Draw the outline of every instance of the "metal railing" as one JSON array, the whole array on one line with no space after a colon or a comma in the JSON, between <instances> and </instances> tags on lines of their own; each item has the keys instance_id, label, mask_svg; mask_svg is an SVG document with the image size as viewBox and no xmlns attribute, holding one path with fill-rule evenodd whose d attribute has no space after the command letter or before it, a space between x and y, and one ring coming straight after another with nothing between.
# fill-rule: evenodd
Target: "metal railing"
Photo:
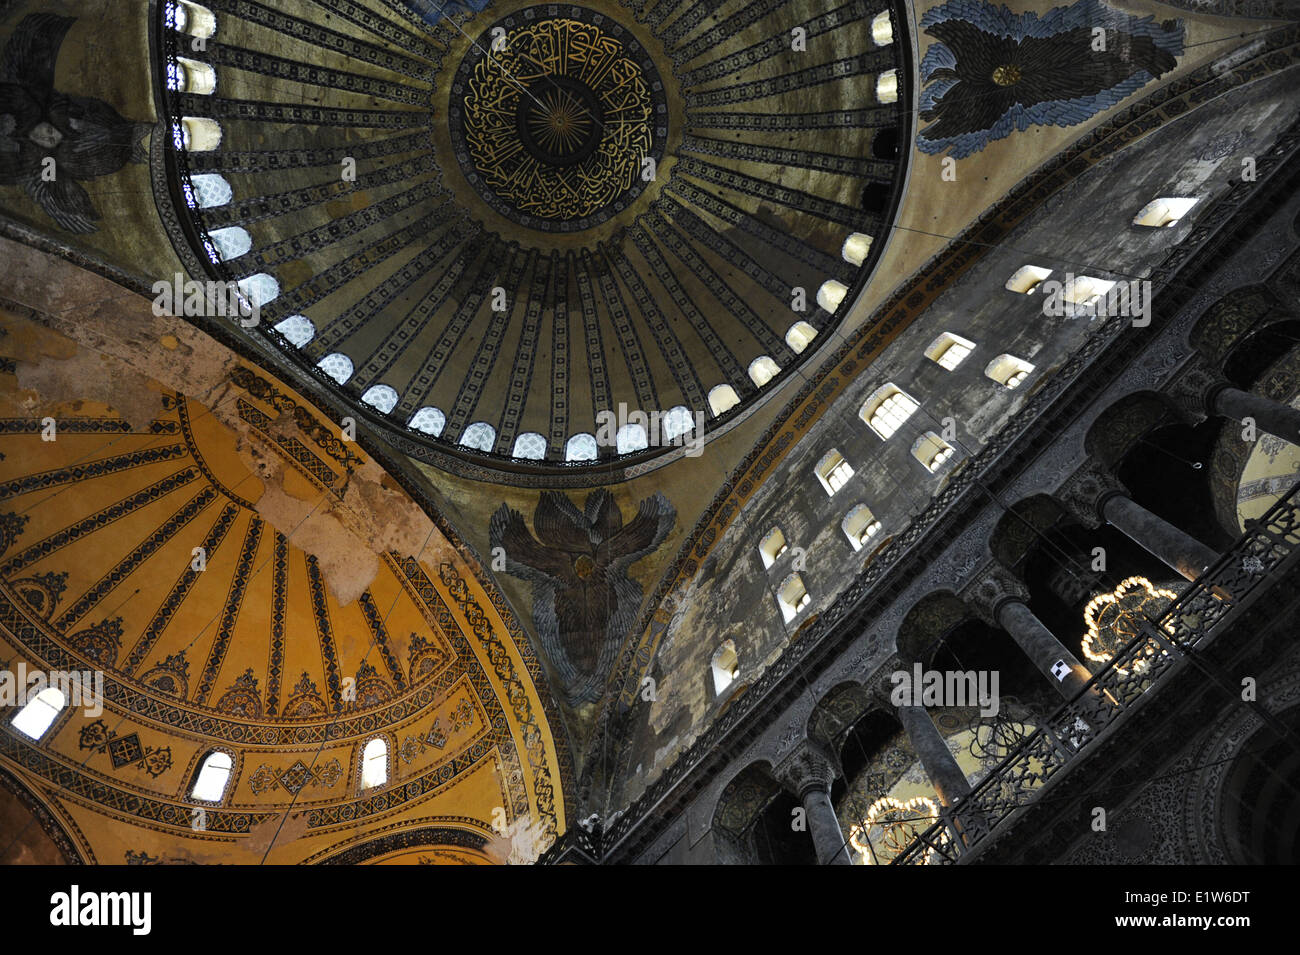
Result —
<instances>
[{"instance_id":1,"label":"metal railing","mask_svg":"<svg viewBox=\"0 0 1300 955\"><path fill-rule=\"evenodd\" d=\"M1080 691L1031 732L956 806L944 812L945 817L918 834L891 864L953 864L982 842L1004 819L1031 802L1046 783L1075 765L1105 727L1133 706L1180 659L1205 640L1212 630L1300 545L1300 488L1298 484L1258 519L1249 521L1246 533L1172 603L1158 621L1144 621L1142 629Z\"/></svg>"}]
</instances>

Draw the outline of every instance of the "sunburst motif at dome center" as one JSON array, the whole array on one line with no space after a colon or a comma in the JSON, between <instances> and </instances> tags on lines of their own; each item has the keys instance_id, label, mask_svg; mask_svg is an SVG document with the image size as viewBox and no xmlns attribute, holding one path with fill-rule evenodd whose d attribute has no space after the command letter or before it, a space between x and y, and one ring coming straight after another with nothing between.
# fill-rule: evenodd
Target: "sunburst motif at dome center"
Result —
<instances>
[{"instance_id":1,"label":"sunburst motif at dome center","mask_svg":"<svg viewBox=\"0 0 1300 955\"><path fill-rule=\"evenodd\" d=\"M638 196L653 176L643 174L662 156L667 134L667 113L662 84L648 55L627 30L605 17L579 7L566 8L564 17L545 14L554 8L535 7L513 14L491 28L469 52L458 73L456 87L464 98L451 107L452 134L462 171L481 196L498 212L523 225L543 231L578 231L605 221Z\"/></svg>"}]
</instances>

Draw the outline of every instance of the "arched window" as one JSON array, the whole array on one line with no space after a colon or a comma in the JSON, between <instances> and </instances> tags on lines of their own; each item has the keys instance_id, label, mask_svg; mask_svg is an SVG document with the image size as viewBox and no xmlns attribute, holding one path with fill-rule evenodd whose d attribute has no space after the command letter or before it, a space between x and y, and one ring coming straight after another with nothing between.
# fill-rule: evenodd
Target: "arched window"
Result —
<instances>
[{"instance_id":1,"label":"arched window","mask_svg":"<svg viewBox=\"0 0 1300 955\"><path fill-rule=\"evenodd\" d=\"M391 412L396 405L399 399L397 392L390 385L378 384L370 387L361 395L361 400L384 414Z\"/></svg>"},{"instance_id":2,"label":"arched window","mask_svg":"<svg viewBox=\"0 0 1300 955\"><path fill-rule=\"evenodd\" d=\"M779 527L773 527L762 540L759 547L765 568L770 568L775 562L788 548L783 532Z\"/></svg>"},{"instance_id":3,"label":"arched window","mask_svg":"<svg viewBox=\"0 0 1300 955\"><path fill-rule=\"evenodd\" d=\"M461 435L460 445L486 452L492 451L496 438L496 433L492 426L484 422L474 422L469 425Z\"/></svg>"},{"instance_id":4,"label":"arched window","mask_svg":"<svg viewBox=\"0 0 1300 955\"><path fill-rule=\"evenodd\" d=\"M1152 228L1174 227L1199 200L1195 197L1162 197L1152 201L1142 208L1132 221L1134 225Z\"/></svg>"},{"instance_id":5,"label":"arched window","mask_svg":"<svg viewBox=\"0 0 1300 955\"><path fill-rule=\"evenodd\" d=\"M255 306L262 307L279 296L280 290L279 284L274 277L266 273L258 273L238 280L239 289Z\"/></svg>"},{"instance_id":6,"label":"arched window","mask_svg":"<svg viewBox=\"0 0 1300 955\"><path fill-rule=\"evenodd\" d=\"M661 429L665 443L669 443L693 430L695 426L695 420L689 409L684 406L678 405L668 410L661 419Z\"/></svg>"},{"instance_id":7,"label":"arched window","mask_svg":"<svg viewBox=\"0 0 1300 955\"><path fill-rule=\"evenodd\" d=\"M739 673L739 660L733 640L727 639L715 652L711 660L711 669L714 683L715 695L720 695L735 681Z\"/></svg>"},{"instance_id":8,"label":"arched window","mask_svg":"<svg viewBox=\"0 0 1300 955\"><path fill-rule=\"evenodd\" d=\"M873 241L872 237L863 233L854 232L849 235L843 244L841 252L842 258L852 265L860 267L864 262L870 250Z\"/></svg>"},{"instance_id":9,"label":"arched window","mask_svg":"<svg viewBox=\"0 0 1300 955\"><path fill-rule=\"evenodd\" d=\"M368 741L364 748L362 756L361 779L361 788L366 789L384 785L388 779L388 749L386 741L382 737L377 737Z\"/></svg>"},{"instance_id":10,"label":"arched window","mask_svg":"<svg viewBox=\"0 0 1300 955\"><path fill-rule=\"evenodd\" d=\"M233 197L233 191L228 181L221 175L214 173L203 173L190 176L190 181L197 206L201 208L213 208L223 206L229 203Z\"/></svg>"},{"instance_id":11,"label":"arched window","mask_svg":"<svg viewBox=\"0 0 1300 955\"><path fill-rule=\"evenodd\" d=\"M1005 283L1005 287L1009 290L1024 294L1033 294L1037 292L1039 286L1051 273L1050 269L1029 265L1025 265L1018 269Z\"/></svg>"},{"instance_id":12,"label":"arched window","mask_svg":"<svg viewBox=\"0 0 1300 955\"><path fill-rule=\"evenodd\" d=\"M888 11L883 11L875 16L871 24L871 29L873 41L877 46L886 46L893 42L893 30Z\"/></svg>"},{"instance_id":13,"label":"arched window","mask_svg":"<svg viewBox=\"0 0 1300 955\"><path fill-rule=\"evenodd\" d=\"M818 290L816 298L818 306L829 313L834 314L847 294L848 288L843 283L832 279L823 283Z\"/></svg>"},{"instance_id":14,"label":"arched window","mask_svg":"<svg viewBox=\"0 0 1300 955\"><path fill-rule=\"evenodd\" d=\"M765 355L757 358L749 365L748 372L749 376L756 386L763 387L781 372L780 366L770 357Z\"/></svg>"},{"instance_id":15,"label":"arched window","mask_svg":"<svg viewBox=\"0 0 1300 955\"><path fill-rule=\"evenodd\" d=\"M208 234L219 255L221 260L228 261L243 255L252 248L252 238L246 230L238 226L233 226L214 230Z\"/></svg>"},{"instance_id":16,"label":"arched window","mask_svg":"<svg viewBox=\"0 0 1300 955\"><path fill-rule=\"evenodd\" d=\"M201 95L213 94L216 86L216 75L214 70L209 64L186 58L174 58L167 62L167 85L170 90Z\"/></svg>"},{"instance_id":17,"label":"arched window","mask_svg":"<svg viewBox=\"0 0 1300 955\"><path fill-rule=\"evenodd\" d=\"M837 450L831 449L816 466L815 473L829 496L833 496L853 475L853 469Z\"/></svg>"},{"instance_id":18,"label":"arched window","mask_svg":"<svg viewBox=\"0 0 1300 955\"><path fill-rule=\"evenodd\" d=\"M440 435L445 425L445 415L439 408L427 406L418 410L408 422L407 427L434 436Z\"/></svg>"},{"instance_id":19,"label":"arched window","mask_svg":"<svg viewBox=\"0 0 1300 955\"><path fill-rule=\"evenodd\" d=\"M898 83L896 70L888 70L878 75L876 89L876 95L878 102L885 104L897 102L898 97Z\"/></svg>"},{"instance_id":20,"label":"arched window","mask_svg":"<svg viewBox=\"0 0 1300 955\"><path fill-rule=\"evenodd\" d=\"M738 404L740 400L734 388L728 384L720 384L711 389L708 395L708 400L711 412L716 417L720 416Z\"/></svg>"},{"instance_id":21,"label":"arched window","mask_svg":"<svg viewBox=\"0 0 1300 955\"><path fill-rule=\"evenodd\" d=\"M318 360L317 365L322 371L341 385L346 383L352 376L354 369L351 359L341 353L331 353Z\"/></svg>"},{"instance_id":22,"label":"arched window","mask_svg":"<svg viewBox=\"0 0 1300 955\"><path fill-rule=\"evenodd\" d=\"M216 26L215 16L208 8L185 0L169 0L164 9L165 24L175 31L198 37L207 38L214 35Z\"/></svg>"},{"instance_id":23,"label":"arched window","mask_svg":"<svg viewBox=\"0 0 1300 955\"><path fill-rule=\"evenodd\" d=\"M811 601L799 573L794 573L784 580L777 594L777 601L786 622L792 621Z\"/></svg>"},{"instance_id":24,"label":"arched window","mask_svg":"<svg viewBox=\"0 0 1300 955\"><path fill-rule=\"evenodd\" d=\"M1062 297L1068 303L1085 308L1091 307L1097 300L1115 287L1116 282L1085 275L1068 276L1063 288Z\"/></svg>"},{"instance_id":25,"label":"arched window","mask_svg":"<svg viewBox=\"0 0 1300 955\"><path fill-rule=\"evenodd\" d=\"M802 353L818 334L817 330L810 324L804 321L798 321L789 328L785 336L786 344L796 353Z\"/></svg>"},{"instance_id":26,"label":"arched window","mask_svg":"<svg viewBox=\"0 0 1300 955\"><path fill-rule=\"evenodd\" d=\"M873 537L881 530L881 523L864 504L858 504L849 511L842 523L841 527L855 551L859 550Z\"/></svg>"},{"instance_id":27,"label":"arched window","mask_svg":"<svg viewBox=\"0 0 1300 955\"><path fill-rule=\"evenodd\" d=\"M1009 354L1002 354L993 359L985 369L985 375L991 379L1008 388L1015 389L1035 370L1035 366Z\"/></svg>"},{"instance_id":28,"label":"arched window","mask_svg":"<svg viewBox=\"0 0 1300 955\"><path fill-rule=\"evenodd\" d=\"M627 454L648 448L648 436L645 428L640 423L629 423L620 427L615 436L616 449L618 454Z\"/></svg>"},{"instance_id":29,"label":"arched window","mask_svg":"<svg viewBox=\"0 0 1300 955\"><path fill-rule=\"evenodd\" d=\"M29 700L13 718L12 726L34 740L39 740L49 728L66 704L66 698L62 691L55 687L46 687Z\"/></svg>"},{"instance_id":30,"label":"arched window","mask_svg":"<svg viewBox=\"0 0 1300 955\"><path fill-rule=\"evenodd\" d=\"M589 433L579 433L570 437L566 443L565 457L567 461L592 461L598 458L598 446L594 436Z\"/></svg>"},{"instance_id":31,"label":"arched window","mask_svg":"<svg viewBox=\"0 0 1300 955\"><path fill-rule=\"evenodd\" d=\"M297 348L302 348L313 339L316 332L314 324L306 317L302 315L292 315L277 323L274 327L290 344Z\"/></svg>"},{"instance_id":32,"label":"arched window","mask_svg":"<svg viewBox=\"0 0 1300 955\"><path fill-rule=\"evenodd\" d=\"M915 400L891 383L888 383L872 394L860 409L859 416L866 423L883 439L889 439L916 410L918 406Z\"/></svg>"},{"instance_id":33,"label":"arched window","mask_svg":"<svg viewBox=\"0 0 1300 955\"><path fill-rule=\"evenodd\" d=\"M227 787L233 766L233 762L230 755L221 751L212 751L204 758L190 793L190 798L196 801L209 802L220 802Z\"/></svg>"},{"instance_id":34,"label":"arched window","mask_svg":"<svg viewBox=\"0 0 1300 955\"><path fill-rule=\"evenodd\" d=\"M955 369L971 352L975 346L973 342L948 332L944 332L932 342L925 352L925 356L948 371Z\"/></svg>"},{"instance_id":35,"label":"arched window","mask_svg":"<svg viewBox=\"0 0 1300 955\"><path fill-rule=\"evenodd\" d=\"M523 432L517 436L513 446L512 457L531 460L544 460L547 450L547 442L545 437L539 433L533 432Z\"/></svg>"},{"instance_id":36,"label":"arched window","mask_svg":"<svg viewBox=\"0 0 1300 955\"><path fill-rule=\"evenodd\" d=\"M953 456L954 448L933 432L927 432L915 441L911 449L914 457L919 461L932 473L936 472Z\"/></svg>"},{"instance_id":37,"label":"arched window","mask_svg":"<svg viewBox=\"0 0 1300 955\"><path fill-rule=\"evenodd\" d=\"M220 145L222 137L221 127L215 120L204 117L187 117L182 118L174 128L173 135L174 145L178 148L193 152L209 151L214 150Z\"/></svg>"}]
</instances>

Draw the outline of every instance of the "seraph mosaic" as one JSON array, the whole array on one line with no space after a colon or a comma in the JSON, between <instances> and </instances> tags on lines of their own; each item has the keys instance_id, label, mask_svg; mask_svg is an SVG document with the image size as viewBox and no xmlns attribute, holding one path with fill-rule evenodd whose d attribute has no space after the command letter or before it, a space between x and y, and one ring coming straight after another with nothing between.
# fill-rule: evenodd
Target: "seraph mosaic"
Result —
<instances>
[{"instance_id":1,"label":"seraph mosaic","mask_svg":"<svg viewBox=\"0 0 1300 955\"><path fill-rule=\"evenodd\" d=\"M1185 44L1182 21L1139 18L1110 9L1097 0L1085 0L1044 13L1019 13L979 0L950 0L924 14L919 25L935 40L921 61L920 118L930 124L918 132L917 148L930 155L946 151L954 158L966 158L994 141L1036 125L1070 126L1084 122L1174 68Z\"/></svg>"},{"instance_id":2,"label":"seraph mosaic","mask_svg":"<svg viewBox=\"0 0 1300 955\"><path fill-rule=\"evenodd\" d=\"M503 503L493 516L490 527L490 546L504 550L506 572L532 583L533 615L538 637L571 705L597 701L620 643L634 625L643 594L641 584L628 576L629 566L659 548L677 518L672 505L660 492L642 501L635 516L626 523L612 496L602 488L588 495L582 511L562 493L543 492L533 516L536 539L529 531L522 514Z\"/></svg>"},{"instance_id":3,"label":"seraph mosaic","mask_svg":"<svg viewBox=\"0 0 1300 955\"><path fill-rule=\"evenodd\" d=\"M21 186L62 229L74 233L96 232L99 215L81 182L118 172L129 162L144 162L147 156L140 142L151 127L125 119L112 106L97 98L67 94L54 88L55 66L63 40L75 19L42 13L24 16L0 54L0 185Z\"/></svg>"}]
</instances>

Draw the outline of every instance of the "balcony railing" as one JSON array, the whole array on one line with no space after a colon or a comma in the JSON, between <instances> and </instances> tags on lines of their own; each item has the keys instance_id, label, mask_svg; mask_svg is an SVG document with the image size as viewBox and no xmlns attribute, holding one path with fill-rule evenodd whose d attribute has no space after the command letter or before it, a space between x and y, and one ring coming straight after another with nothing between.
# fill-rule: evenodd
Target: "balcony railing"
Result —
<instances>
[{"instance_id":1,"label":"balcony railing","mask_svg":"<svg viewBox=\"0 0 1300 955\"><path fill-rule=\"evenodd\" d=\"M1104 727L1117 719L1163 678L1175 662L1202 643L1224 617L1247 596L1300 545L1300 488L1298 484L1262 517L1248 522L1248 531L1156 619L1144 621L1141 631L1095 674L1088 684L1020 742L958 805L944 812L944 817L916 836L891 862L895 864L953 864L988 837L999 823L1032 801L1046 783L1065 772L1087 752Z\"/></svg>"}]
</instances>

